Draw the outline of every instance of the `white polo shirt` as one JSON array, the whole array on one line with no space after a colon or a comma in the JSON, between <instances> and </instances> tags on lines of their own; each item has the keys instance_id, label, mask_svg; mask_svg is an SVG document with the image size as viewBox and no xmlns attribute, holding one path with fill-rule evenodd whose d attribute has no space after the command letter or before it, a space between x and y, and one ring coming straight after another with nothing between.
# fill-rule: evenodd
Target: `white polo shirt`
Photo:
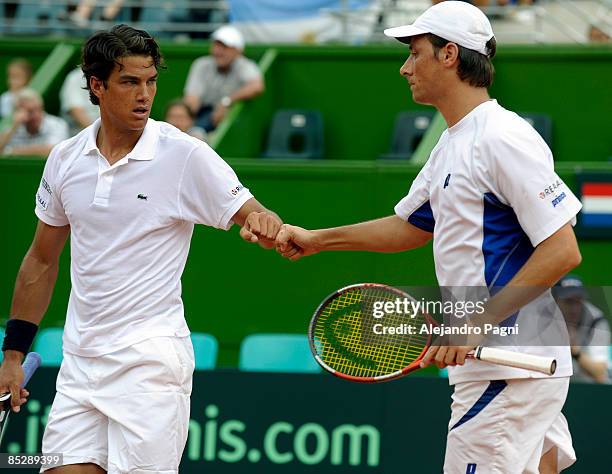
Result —
<instances>
[{"instance_id":1,"label":"white polo shirt","mask_svg":"<svg viewBox=\"0 0 612 474\"><path fill-rule=\"evenodd\" d=\"M55 226L71 225L71 291L62 346L66 352L83 356L96 356L111 352L155 336L187 336L189 332L184 318L180 279L184 268L195 222L225 230L232 226L231 218L252 195L239 181L232 169L206 144L181 132L171 125L149 119L142 136L129 154L111 166L96 147L96 139L100 124L100 119L74 137L57 145L50 154L36 198L36 215L45 223Z\"/></svg>"},{"instance_id":2,"label":"white polo shirt","mask_svg":"<svg viewBox=\"0 0 612 474\"><path fill-rule=\"evenodd\" d=\"M414 181L408 194L395 207L396 214L420 228L433 233L433 244L436 273L439 285L445 287L477 287L493 289L505 286L530 257L535 247L575 217L582 205L554 171L552 153L537 132L518 115L503 108L493 99L475 108L458 123L444 132L425 165ZM556 357L558 363L557 376L571 376L571 359L568 347L538 344L538 318L546 316L549 335L555 331L565 335L565 324L559 309L550 314L550 307L556 308L549 291L525 307L507 323L511 326L516 320L523 335L517 339L524 343L526 335L536 339L531 346L509 345L508 349L540 355ZM450 383L473 381L546 376L535 372L508 368L478 361L467 361L463 367L449 367Z\"/></svg>"}]
</instances>

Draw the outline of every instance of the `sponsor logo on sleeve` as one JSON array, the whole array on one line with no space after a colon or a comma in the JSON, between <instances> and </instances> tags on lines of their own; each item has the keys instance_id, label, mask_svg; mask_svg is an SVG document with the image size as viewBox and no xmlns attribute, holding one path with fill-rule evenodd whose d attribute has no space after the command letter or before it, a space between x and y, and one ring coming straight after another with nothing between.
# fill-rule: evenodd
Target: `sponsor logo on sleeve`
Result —
<instances>
[{"instance_id":1,"label":"sponsor logo on sleeve","mask_svg":"<svg viewBox=\"0 0 612 474\"><path fill-rule=\"evenodd\" d=\"M558 179L550 185L544 188L539 194L540 199L544 199L550 196L553 196L556 190L565 184L559 179Z\"/></svg>"},{"instance_id":2,"label":"sponsor logo on sleeve","mask_svg":"<svg viewBox=\"0 0 612 474\"><path fill-rule=\"evenodd\" d=\"M48 201L47 201L42 197L40 192L37 192L36 194L36 198L38 206L44 210L46 211L48 206Z\"/></svg>"},{"instance_id":3,"label":"sponsor logo on sleeve","mask_svg":"<svg viewBox=\"0 0 612 474\"><path fill-rule=\"evenodd\" d=\"M43 177L41 181L41 186L50 194L48 195L52 195L52 191L49 185L45 179Z\"/></svg>"},{"instance_id":4,"label":"sponsor logo on sleeve","mask_svg":"<svg viewBox=\"0 0 612 474\"><path fill-rule=\"evenodd\" d=\"M553 207L556 207L564 198L565 200L566 195L563 191L561 194L553 199L552 202Z\"/></svg>"},{"instance_id":5,"label":"sponsor logo on sleeve","mask_svg":"<svg viewBox=\"0 0 612 474\"><path fill-rule=\"evenodd\" d=\"M243 189L244 189L244 186L242 185L240 185L232 189L231 190L231 194L235 196Z\"/></svg>"},{"instance_id":6,"label":"sponsor logo on sleeve","mask_svg":"<svg viewBox=\"0 0 612 474\"><path fill-rule=\"evenodd\" d=\"M42 179L39 188L36 194L36 201L39 208L46 211L53 194L51 188L47 182L43 177Z\"/></svg>"}]
</instances>

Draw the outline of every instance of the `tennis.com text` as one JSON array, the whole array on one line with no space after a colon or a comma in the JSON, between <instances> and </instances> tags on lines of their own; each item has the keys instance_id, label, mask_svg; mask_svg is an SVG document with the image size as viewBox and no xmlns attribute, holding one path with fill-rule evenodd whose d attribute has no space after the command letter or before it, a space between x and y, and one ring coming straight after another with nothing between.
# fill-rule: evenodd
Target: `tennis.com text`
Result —
<instances>
[{"instance_id":1,"label":"tennis.com text","mask_svg":"<svg viewBox=\"0 0 612 474\"><path fill-rule=\"evenodd\" d=\"M331 427L313 422L293 422L277 420L263 426L249 426L242 420L223 417L218 405L210 404L203 409L204 419L190 419L187 444L183 457L183 463L266 463L282 465L307 465L364 466L375 467L380 464L381 454L381 434L377 427L369 424L357 424L346 423ZM46 424L51 405L44 407L38 400L30 399L24 410L26 427L25 440L9 442L4 447L9 454L33 454L39 452L42 434Z\"/></svg>"},{"instance_id":2,"label":"tennis.com text","mask_svg":"<svg viewBox=\"0 0 612 474\"><path fill-rule=\"evenodd\" d=\"M413 318L423 313L443 315L453 315L460 318L473 315L482 315L485 310L484 305L486 301L427 301L423 299L417 300L406 298L397 298L393 301L375 301L373 304L373 316L378 319L391 314L403 314Z\"/></svg>"},{"instance_id":3,"label":"tennis.com text","mask_svg":"<svg viewBox=\"0 0 612 474\"><path fill-rule=\"evenodd\" d=\"M294 423L287 421L275 421L256 434L249 430L246 423L242 420L221 418L219 407L212 404L206 406L204 412L206 416L204 423L191 419L189 425L189 435L185 455L189 461L236 463L240 462L257 463L318 465L323 464L354 466L366 465L372 467L378 466L380 462L380 431L375 427L368 424L359 425L345 424L330 428L314 422Z\"/></svg>"}]
</instances>

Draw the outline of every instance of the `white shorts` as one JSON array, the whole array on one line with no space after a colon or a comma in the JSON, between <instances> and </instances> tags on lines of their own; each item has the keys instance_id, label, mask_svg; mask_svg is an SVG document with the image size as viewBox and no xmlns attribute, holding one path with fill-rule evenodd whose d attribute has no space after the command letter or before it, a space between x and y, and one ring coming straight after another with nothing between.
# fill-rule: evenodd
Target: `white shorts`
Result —
<instances>
[{"instance_id":1,"label":"white shorts","mask_svg":"<svg viewBox=\"0 0 612 474\"><path fill-rule=\"evenodd\" d=\"M558 467L559 471L571 465L576 459L568 426L561 410L565 402L569 385L569 377L557 378L519 379L503 381L466 382L455 385L447 442L444 469L444 474L537 474L541 456L555 446L558 450Z\"/></svg>"},{"instance_id":2,"label":"white shorts","mask_svg":"<svg viewBox=\"0 0 612 474\"><path fill-rule=\"evenodd\" d=\"M178 473L178 468L187 439L194 359L191 338L155 337L118 351L98 357L81 357L65 353L57 381L57 393L50 412L43 438L42 453L63 453L63 464L94 463L113 474Z\"/></svg>"}]
</instances>

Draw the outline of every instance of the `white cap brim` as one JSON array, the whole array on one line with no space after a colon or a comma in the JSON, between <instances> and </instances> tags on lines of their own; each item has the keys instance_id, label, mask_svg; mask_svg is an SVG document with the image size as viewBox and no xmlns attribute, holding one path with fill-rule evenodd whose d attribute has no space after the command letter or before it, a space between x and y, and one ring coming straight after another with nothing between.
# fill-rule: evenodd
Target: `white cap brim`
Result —
<instances>
[{"instance_id":1,"label":"white cap brim","mask_svg":"<svg viewBox=\"0 0 612 474\"><path fill-rule=\"evenodd\" d=\"M405 25L397 27L389 28L384 30L384 34L389 37L398 38L402 38L409 37L426 34L431 32L416 27L413 25Z\"/></svg>"}]
</instances>

